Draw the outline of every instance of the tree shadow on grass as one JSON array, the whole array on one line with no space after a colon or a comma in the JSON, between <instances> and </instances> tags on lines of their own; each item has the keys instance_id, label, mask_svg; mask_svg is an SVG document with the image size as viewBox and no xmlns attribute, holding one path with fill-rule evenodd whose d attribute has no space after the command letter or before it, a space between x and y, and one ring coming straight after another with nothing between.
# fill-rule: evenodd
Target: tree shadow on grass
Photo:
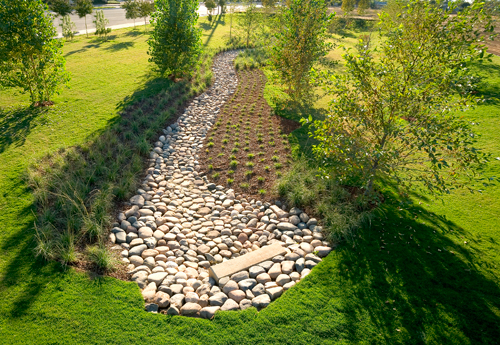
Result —
<instances>
[{"instance_id":1,"label":"tree shadow on grass","mask_svg":"<svg viewBox=\"0 0 500 345\"><path fill-rule=\"evenodd\" d=\"M65 155L71 148L50 155L59 159L57 165L51 163L50 159L42 159L40 163L41 169L47 169L47 164L52 167L45 172L44 178L49 180L48 186L57 186L71 185L91 205L92 196L98 191L112 184L116 187L111 192L114 203L113 210L119 209L123 200L131 196L138 186L140 176L145 170L148 162L147 157L152 143L187 103L189 90L186 80L174 84L170 79L147 76L150 80L117 105L120 116L110 119L107 126L101 131L90 134L86 153L77 146L71 155ZM36 213L40 211L35 204L29 204L11 216L25 223L5 233L0 243L0 253L2 253L2 267L0 279L0 295L4 289L8 295L10 288L16 291L11 303L10 316L16 318L28 314L31 306L43 292L46 285L55 282L68 273L61 264L53 261L49 262L35 257L34 250L36 246L34 223ZM24 111L11 112L4 122L8 120L6 128L12 133L17 132L16 140L23 140L25 136L18 133L28 133L31 128L28 121L35 117L36 113ZM60 204L68 200L52 200L49 204L50 211L54 216L54 229L67 229L69 225L65 221L69 218ZM20 179L8 190L2 191L8 195L18 195L22 198L31 198L27 195L32 193L24 180ZM87 243L76 243L77 248L84 248ZM1 147L12 143L5 141ZM53 195L49 194L49 198L57 198ZM19 119L22 114L26 118Z\"/></svg>"},{"instance_id":2,"label":"tree shadow on grass","mask_svg":"<svg viewBox=\"0 0 500 345\"><path fill-rule=\"evenodd\" d=\"M118 43L114 43L103 49L106 50L112 51L114 52L122 50L127 50L134 47L135 43L136 42L120 42Z\"/></svg>"},{"instance_id":3,"label":"tree shadow on grass","mask_svg":"<svg viewBox=\"0 0 500 345\"><path fill-rule=\"evenodd\" d=\"M43 122L43 115L49 111L49 108L45 107L31 107L22 107L6 109L0 108L0 153L4 152L11 145L19 146L23 145L28 135L35 127Z\"/></svg>"},{"instance_id":4,"label":"tree shadow on grass","mask_svg":"<svg viewBox=\"0 0 500 345\"><path fill-rule=\"evenodd\" d=\"M404 209L387 203L382 207L378 218L371 227L359 230L359 239L354 247L346 246L340 249L342 259L339 265L339 277L345 285L351 287L354 301L348 301L351 308L348 312L353 324L359 322L357 316L367 313L372 324L379 330L381 342L393 344L466 344L470 343L495 344L500 338L500 289L491 272L480 271L476 268L483 257L471 242L470 249L460 244L467 235L466 231L444 217L428 211L417 205Z\"/></svg>"}]
</instances>

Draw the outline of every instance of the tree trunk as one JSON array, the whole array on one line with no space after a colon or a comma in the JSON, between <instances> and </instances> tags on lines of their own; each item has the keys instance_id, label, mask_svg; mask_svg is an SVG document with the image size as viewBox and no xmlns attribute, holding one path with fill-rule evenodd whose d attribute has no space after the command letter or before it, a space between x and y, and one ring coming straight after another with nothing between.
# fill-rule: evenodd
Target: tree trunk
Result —
<instances>
[{"instance_id":1,"label":"tree trunk","mask_svg":"<svg viewBox=\"0 0 500 345\"><path fill-rule=\"evenodd\" d=\"M86 19L86 14L85 17L85 21L86 33L87 39L89 36L88 35L88 31Z\"/></svg>"},{"instance_id":2,"label":"tree trunk","mask_svg":"<svg viewBox=\"0 0 500 345\"><path fill-rule=\"evenodd\" d=\"M146 23L147 17L144 17L145 25L145 33L147 29L147 21Z\"/></svg>"}]
</instances>

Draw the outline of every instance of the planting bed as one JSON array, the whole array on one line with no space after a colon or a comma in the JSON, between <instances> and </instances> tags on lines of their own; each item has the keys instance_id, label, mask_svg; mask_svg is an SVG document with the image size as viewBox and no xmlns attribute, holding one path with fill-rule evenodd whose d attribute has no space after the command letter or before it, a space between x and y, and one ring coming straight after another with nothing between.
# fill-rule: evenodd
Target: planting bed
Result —
<instances>
[{"instance_id":1,"label":"planting bed","mask_svg":"<svg viewBox=\"0 0 500 345\"><path fill-rule=\"evenodd\" d=\"M271 199L270 190L275 181L290 164L290 147L286 136L300 125L297 122L285 119L273 114L263 95L266 78L260 70L243 70L238 72L239 85L236 91L227 102L213 127L208 133L204 143L205 148L200 155L201 165L211 180L228 185L236 191L264 199Z\"/></svg>"}]
</instances>

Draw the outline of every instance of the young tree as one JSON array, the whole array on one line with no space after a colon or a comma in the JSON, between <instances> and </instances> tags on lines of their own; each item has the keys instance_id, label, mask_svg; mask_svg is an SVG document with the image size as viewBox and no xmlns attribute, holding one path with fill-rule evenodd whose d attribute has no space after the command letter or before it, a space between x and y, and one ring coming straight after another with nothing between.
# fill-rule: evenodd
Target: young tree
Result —
<instances>
[{"instance_id":1,"label":"young tree","mask_svg":"<svg viewBox=\"0 0 500 345\"><path fill-rule=\"evenodd\" d=\"M8 87L19 87L30 94L32 105L46 105L51 103L51 97L60 91L60 87L68 82L70 78L65 69L65 60L62 54L62 41L55 39L56 33L51 17L46 14L47 6L40 0L21 1L0 0L0 85Z\"/></svg>"},{"instance_id":2,"label":"young tree","mask_svg":"<svg viewBox=\"0 0 500 345\"><path fill-rule=\"evenodd\" d=\"M212 18L213 12L214 10L217 6L214 0L206 0L205 3L205 7L206 7L209 14L208 15L208 19L211 23L212 20Z\"/></svg>"},{"instance_id":3,"label":"young tree","mask_svg":"<svg viewBox=\"0 0 500 345\"><path fill-rule=\"evenodd\" d=\"M250 40L254 34L254 30L256 29L259 24L260 20L260 15L255 4L252 0L248 0L245 2L246 8L245 12L242 15L238 16L238 28L242 31L246 41L246 46L249 47Z\"/></svg>"},{"instance_id":4,"label":"young tree","mask_svg":"<svg viewBox=\"0 0 500 345\"><path fill-rule=\"evenodd\" d=\"M134 21L134 29L135 27L135 21L139 16L139 12L138 3L134 0L127 0L120 6L126 11L125 13L126 19L133 19Z\"/></svg>"},{"instance_id":5,"label":"young tree","mask_svg":"<svg viewBox=\"0 0 500 345\"><path fill-rule=\"evenodd\" d=\"M87 25L86 16L92 14L93 9L93 5L91 0L76 0L75 6L74 7L75 11L79 17L80 18L84 17L85 19L85 23L87 38L88 36L88 30Z\"/></svg>"},{"instance_id":6,"label":"young tree","mask_svg":"<svg viewBox=\"0 0 500 345\"><path fill-rule=\"evenodd\" d=\"M73 9L69 1L70 0L50 0L49 3L49 7L51 11L55 12L57 17L58 16L63 17L69 15L73 10Z\"/></svg>"},{"instance_id":7,"label":"young tree","mask_svg":"<svg viewBox=\"0 0 500 345\"><path fill-rule=\"evenodd\" d=\"M341 8L343 11L345 16L349 15L354 9L356 2L355 0L342 0L342 3Z\"/></svg>"},{"instance_id":8,"label":"young tree","mask_svg":"<svg viewBox=\"0 0 500 345\"><path fill-rule=\"evenodd\" d=\"M202 48L201 43L201 30L197 26L198 12L197 14L198 0L155 0L155 6L156 10L153 14L151 20L154 25L154 31L148 41L149 47L148 53L150 57L149 61L155 63L159 72L163 75L168 75L173 79L183 76L189 76L194 67L197 63Z\"/></svg>"},{"instance_id":9,"label":"young tree","mask_svg":"<svg viewBox=\"0 0 500 345\"><path fill-rule=\"evenodd\" d=\"M154 10L154 3L148 0L142 0L138 1L138 12L140 17L144 18L145 24L145 30L147 27L147 18Z\"/></svg>"},{"instance_id":10,"label":"young tree","mask_svg":"<svg viewBox=\"0 0 500 345\"><path fill-rule=\"evenodd\" d=\"M289 7L283 7L278 17L278 30L274 36L274 43L269 49L270 63L278 73L282 82L288 89L288 93L297 100L304 99L310 89L311 71L314 63L329 51L330 46L326 41L326 31L333 15L327 15L327 7L324 0L291 0Z\"/></svg>"},{"instance_id":11,"label":"young tree","mask_svg":"<svg viewBox=\"0 0 500 345\"><path fill-rule=\"evenodd\" d=\"M218 0L217 3L220 9L221 14L226 12L226 1L224 0ZM219 12L218 13L219 15Z\"/></svg>"},{"instance_id":12,"label":"young tree","mask_svg":"<svg viewBox=\"0 0 500 345\"><path fill-rule=\"evenodd\" d=\"M92 22L96 25L96 30L95 34L100 36L100 38L103 34L105 36L105 40L107 40L107 34L111 32L111 28L107 28L106 25L109 24L109 20L105 18L103 10L97 11L99 10L96 10L94 18L96 19Z\"/></svg>"},{"instance_id":13,"label":"young tree","mask_svg":"<svg viewBox=\"0 0 500 345\"><path fill-rule=\"evenodd\" d=\"M313 150L323 163L324 171L344 184L356 185L365 188L365 195L370 195L376 181L391 181L403 191L418 182L432 192L449 192L452 187L462 186L462 177L481 163L481 155L474 146L474 135L469 124L453 112L463 110L474 103L470 63L481 58L484 53L484 32L492 31L491 21L482 13L482 4L474 3L459 14L453 15L454 4L446 10L418 0L412 0L396 20L386 13L380 15L382 31L386 38L380 41L376 57L362 42L358 52L348 52L344 57L347 69L346 74L339 74L328 80L327 90L332 97L329 113L324 121L316 121L313 136L320 142Z\"/></svg>"},{"instance_id":14,"label":"young tree","mask_svg":"<svg viewBox=\"0 0 500 345\"><path fill-rule=\"evenodd\" d=\"M68 38L72 40L74 37L76 26L74 22L71 19L69 15L65 15L67 16L62 17L62 22L60 25L62 29L62 33L64 38L68 39Z\"/></svg>"},{"instance_id":15,"label":"young tree","mask_svg":"<svg viewBox=\"0 0 500 345\"><path fill-rule=\"evenodd\" d=\"M366 9L370 8L370 0L359 0L358 3L358 14L363 15Z\"/></svg>"},{"instance_id":16,"label":"young tree","mask_svg":"<svg viewBox=\"0 0 500 345\"><path fill-rule=\"evenodd\" d=\"M76 1L73 6L73 7L79 18L85 18L85 20L86 34L88 38L88 31L86 17L87 15L92 14L93 9L93 5L91 0L76 0Z\"/></svg>"}]
</instances>

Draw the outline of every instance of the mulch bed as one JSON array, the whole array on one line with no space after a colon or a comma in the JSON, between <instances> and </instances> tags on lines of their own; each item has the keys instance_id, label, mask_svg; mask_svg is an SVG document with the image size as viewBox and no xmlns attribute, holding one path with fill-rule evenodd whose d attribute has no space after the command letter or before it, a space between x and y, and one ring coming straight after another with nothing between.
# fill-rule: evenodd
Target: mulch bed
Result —
<instances>
[{"instance_id":1,"label":"mulch bed","mask_svg":"<svg viewBox=\"0 0 500 345\"><path fill-rule=\"evenodd\" d=\"M212 182L227 186L244 195L265 200L272 200L276 197L272 192L272 187L277 179L289 168L291 161L291 150L286 136L292 131L300 127L299 123L273 114L272 110L263 96L264 87L267 80L264 74L259 70L243 70L238 72L239 84L236 92L223 108L217 122L208 133L204 143L205 150L200 153L200 162L203 171ZM236 162L236 166L230 164Z\"/></svg>"}]
</instances>

